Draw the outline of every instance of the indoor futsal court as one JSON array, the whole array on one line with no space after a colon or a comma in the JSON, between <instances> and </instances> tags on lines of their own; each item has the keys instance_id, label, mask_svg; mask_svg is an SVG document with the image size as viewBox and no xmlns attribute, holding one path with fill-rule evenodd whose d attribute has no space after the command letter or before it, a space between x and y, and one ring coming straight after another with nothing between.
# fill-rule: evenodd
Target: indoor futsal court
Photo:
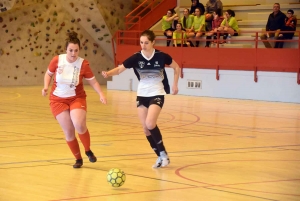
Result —
<instances>
[{"instance_id":1,"label":"indoor futsal court","mask_svg":"<svg viewBox=\"0 0 300 201\"><path fill-rule=\"evenodd\" d=\"M248 201L300 201L300 104L187 96L179 95L167 95L163 109L158 122L171 162L168 167L157 169L151 168L157 159L144 135L138 119L135 100L136 92L127 91L105 90L107 96L108 104L102 105L91 87L86 86L88 107L87 123L91 136L91 148L99 160L95 163L90 163L85 155L83 167L79 169L72 169L75 159L66 144L62 130L50 112L48 99L41 96L42 85L32 87L0 87L0 147L1 151L0 172L1 177L0 188L0 201L61 201L66 200L99 201ZM116 188L109 185L106 180L106 175L111 168L120 168L126 173L126 180L123 186ZM84 149L80 142L82 154Z\"/></svg>"}]
</instances>

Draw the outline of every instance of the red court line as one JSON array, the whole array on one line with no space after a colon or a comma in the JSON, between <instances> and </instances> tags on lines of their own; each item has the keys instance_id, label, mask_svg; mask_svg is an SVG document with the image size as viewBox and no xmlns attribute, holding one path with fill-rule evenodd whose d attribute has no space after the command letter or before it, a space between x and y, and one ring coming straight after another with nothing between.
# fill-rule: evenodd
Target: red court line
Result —
<instances>
[{"instance_id":1,"label":"red court line","mask_svg":"<svg viewBox=\"0 0 300 201\"><path fill-rule=\"evenodd\" d=\"M202 186L202 188L216 187L220 187L232 189L241 190L252 192L266 193L271 194L275 194L293 196L300 197L300 194L291 194L281 193L262 191L256 190L242 189L243 188L227 187L230 185L252 184L259 183L271 183L289 181L300 181L300 179L294 179L280 180L270 181L250 182L241 183L223 184L219 185L206 183L191 179L182 175L181 175L180 171L188 167L195 166L203 164L223 163L226 162L246 162L250 161L254 162L258 161L261 162L261 161L265 162L267 161L272 162L276 161L283 162L295 161L299 162L300 160L232 160L228 161L219 161L200 163L184 166L175 170L175 174L180 177L184 179L198 183L205 184L209 185L207 186Z\"/></svg>"}]
</instances>

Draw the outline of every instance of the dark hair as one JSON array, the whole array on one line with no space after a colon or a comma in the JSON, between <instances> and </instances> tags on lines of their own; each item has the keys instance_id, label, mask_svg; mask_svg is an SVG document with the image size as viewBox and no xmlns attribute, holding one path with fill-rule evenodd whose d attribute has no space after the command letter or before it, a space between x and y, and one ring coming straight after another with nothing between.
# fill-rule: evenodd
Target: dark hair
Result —
<instances>
[{"instance_id":1,"label":"dark hair","mask_svg":"<svg viewBox=\"0 0 300 201\"><path fill-rule=\"evenodd\" d=\"M218 16L222 16L222 9L218 8L218 10L217 8L215 12Z\"/></svg>"},{"instance_id":2,"label":"dark hair","mask_svg":"<svg viewBox=\"0 0 300 201\"><path fill-rule=\"evenodd\" d=\"M72 32L67 33L68 38L66 40L66 44L65 46L67 50L67 48L69 44L69 43L78 44L80 50L80 41L77 36L78 34L76 32L72 31Z\"/></svg>"},{"instance_id":3,"label":"dark hair","mask_svg":"<svg viewBox=\"0 0 300 201\"><path fill-rule=\"evenodd\" d=\"M183 18L183 26L186 27L186 20L187 20L185 16ZM187 10L189 14L189 9L185 8L184 10Z\"/></svg>"},{"instance_id":4,"label":"dark hair","mask_svg":"<svg viewBox=\"0 0 300 201\"><path fill-rule=\"evenodd\" d=\"M179 24L181 26L181 30L183 27L182 23L177 23L176 26Z\"/></svg>"},{"instance_id":5,"label":"dark hair","mask_svg":"<svg viewBox=\"0 0 300 201\"><path fill-rule=\"evenodd\" d=\"M141 35L142 36L146 36L147 37L149 41L153 42L154 41L156 36L155 35L153 31L151 30L146 30L142 32Z\"/></svg>"},{"instance_id":6,"label":"dark hair","mask_svg":"<svg viewBox=\"0 0 300 201\"><path fill-rule=\"evenodd\" d=\"M230 16L235 17L235 12L233 10L229 9L226 11Z\"/></svg>"},{"instance_id":7,"label":"dark hair","mask_svg":"<svg viewBox=\"0 0 300 201\"><path fill-rule=\"evenodd\" d=\"M290 9L286 12L289 13L289 12L292 13L293 16L294 12L292 9Z\"/></svg>"},{"instance_id":8,"label":"dark hair","mask_svg":"<svg viewBox=\"0 0 300 201\"><path fill-rule=\"evenodd\" d=\"M175 14L177 12L173 9L168 9L168 11L169 11L173 14Z\"/></svg>"},{"instance_id":9,"label":"dark hair","mask_svg":"<svg viewBox=\"0 0 300 201\"><path fill-rule=\"evenodd\" d=\"M196 7L195 10L198 9L200 12L200 16L203 15L204 15L204 14L203 10L199 7Z\"/></svg>"}]
</instances>

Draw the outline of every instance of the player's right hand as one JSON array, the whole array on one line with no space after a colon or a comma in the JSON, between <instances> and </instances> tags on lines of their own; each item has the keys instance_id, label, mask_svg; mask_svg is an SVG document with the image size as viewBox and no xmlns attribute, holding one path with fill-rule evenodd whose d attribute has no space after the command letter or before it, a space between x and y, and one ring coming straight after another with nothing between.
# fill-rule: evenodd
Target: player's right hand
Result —
<instances>
[{"instance_id":1,"label":"player's right hand","mask_svg":"<svg viewBox=\"0 0 300 201\"><path fill-rule=\"evenodd\" d=\"M42 96L45 96L43 97L47 96L47 93L48 89L44 89L46 88L42 89Z\"/></svg>"}]
</instances>

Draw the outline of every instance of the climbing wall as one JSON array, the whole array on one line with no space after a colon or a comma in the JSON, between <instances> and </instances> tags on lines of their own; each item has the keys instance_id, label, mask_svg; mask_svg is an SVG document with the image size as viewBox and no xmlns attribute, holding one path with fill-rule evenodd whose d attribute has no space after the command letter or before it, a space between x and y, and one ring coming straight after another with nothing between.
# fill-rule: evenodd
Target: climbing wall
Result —
<instances>
[{"instance_id":1,"label":"climbing wall","mask_svg":"<svg viewBox=\"0 0 300 201\"><path fill-rule=\"evenodd\" d=\"M80 56L88 60L95 75L98 81L103 84L107 82L101 77L101 71L111 69L114 67L112 59L100 45L101 41L105 40L105 42L111 39L108 35L112 34L108 32L101 32L102 35L96 38L91 36L81 24L85 23L92 27L93 31L96 33L107 26L97 23L94 27L91 21L87 18L70 14L61 3L60 0L16 0L13 8L0 14L0 68L1 72L0 77L0 86L19 85L43 85L43 80L44 74L51 59L56 55L65 53L65 45L66 33L72 31L77 32L81 41L81 45ZM75 4L79 1L68 1L75 13L82 9L82 4ZM89 10L94 6L95 10L99 6L97 1L86 1L90 7ZM117 0L103 0L110 2ZM119 24L125 23L123 19ZM114 12L118 13L118 9Z\"/></svg>"},{"instance_id":2,"label":"climbing wall","mask_svg":"<svg viewBox=\"0 0 300 201\"><path fill-rule=\"evenodd\" d=\"M125 29L124 20L126 15L132 11L132 0L107 0L105 1L101 0L97 0L97 6L102 15L106 22L110 31L113 35L117 30L123 30Z\"/></svg>"}]
</instances>

